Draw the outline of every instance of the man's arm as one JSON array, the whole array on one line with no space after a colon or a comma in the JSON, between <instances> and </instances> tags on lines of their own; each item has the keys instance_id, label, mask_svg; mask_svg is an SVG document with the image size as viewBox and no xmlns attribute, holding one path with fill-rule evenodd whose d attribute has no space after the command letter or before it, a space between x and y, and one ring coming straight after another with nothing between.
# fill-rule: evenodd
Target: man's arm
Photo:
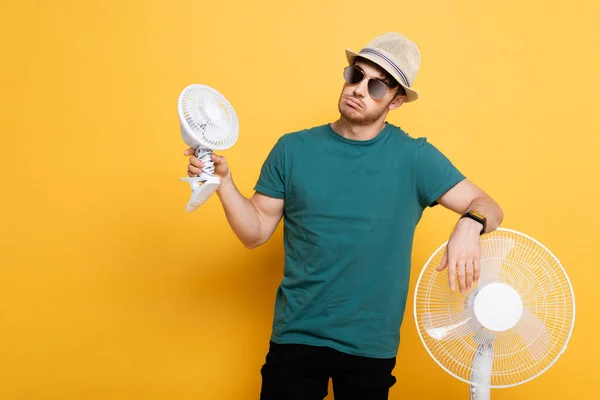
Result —
<instances>
[{"instance_id":1,"label":"man's arm","mask_svg":"<svg viewBox=\"0 0 600 400\"><path fill-rule=\"evenodd\" d=\"M283 215L284 205L284 200L270 197L257 192L249 199L243 196L234 184L225 158L216 154L212 154L211 158L214 163L215 173L221 180L223 185L217 193L224 209L229 224L236 235L247 248L254 248L266 242L272 235ZM190 148L185 150L184 155L190 156L190 163L188 167L188 176L193 177L200 175L205 164L194 156L194 150Z\"/></svg>"},{"instance_id":2,"label":"man's arm","mask_svg":"<svg viewBox=\"0 0 600 400\"><path fill-rule=\"evenodd\" d=\"M499 227L503 219L503 213L499 205L489 196L485 192L469 181L465 179L443 194L437 201L441 205L461 215L468 211L475 211L485 216L487 223L486 234ZM473 221L475 223L481 228L481 224Z\"/></svg>"},{"instance_id":3,"label":"man's arm","mask_svg":"<svg viewBox=\"0 0 600 400\"><path fill-rule=\"evenodd\" d=\"M479 281L480 271L480 232L482 228L482 224L469 218L461 218L457 223L451 235L441 263L437 271L441 271L448 267L449 282L451 289L455 291L455 281L458 276L460 290L464 293L471 288L472 283ZM486 232L491 232L499 227L503 219L503 211L495 201L482 190L469 181L465 179L443 194L436 202L460 215L468 211L474 211L486 216Z\"/></svg>"},{"instance_id":4,"label":"man's arm","mask_svg":"<svg viewBox=\"0 0 600 400\"><path fill-rule=\"evenodd\" d=\"M238 190L231 179L218 193L228 221L232 229L239 239L247 248L251 249L259 246L266 242L272 235L283 215L284 205L284 200L273 198L257 192L249 199L245 198Z\"/></svg>"}]
</instances>

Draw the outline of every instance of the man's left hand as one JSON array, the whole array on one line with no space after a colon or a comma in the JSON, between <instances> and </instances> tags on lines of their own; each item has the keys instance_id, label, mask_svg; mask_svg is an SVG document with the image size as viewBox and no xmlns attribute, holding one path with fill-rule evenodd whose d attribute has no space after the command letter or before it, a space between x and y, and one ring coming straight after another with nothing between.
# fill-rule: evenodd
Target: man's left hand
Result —
<instances>
[{"instance_id":1,"label":"man's left hand","mask_svg":"<svg viewBox=\"0 0 600 400\"><path fill-rule=\"evenodd\" d=\"M456 277L458 276L460 291L464 294L471 289L473 283L477 283L480 276L480 232L483 226L478 222L468 218L462 218L458 222L453 231L447 245L440 265L436 271L442 271L448 267L448 277L451 290L456 290Z\"/></svg>"}]
</instances>

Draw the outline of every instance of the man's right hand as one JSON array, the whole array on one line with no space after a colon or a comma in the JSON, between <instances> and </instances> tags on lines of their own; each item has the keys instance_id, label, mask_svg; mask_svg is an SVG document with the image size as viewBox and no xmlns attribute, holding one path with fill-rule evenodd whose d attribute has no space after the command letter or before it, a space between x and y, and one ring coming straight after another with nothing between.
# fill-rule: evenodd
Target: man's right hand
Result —
<instances>
[{"instance_id":1,"label":"man's right hand","mask_svg":"<svg viewBox=\"0 0 600 400\"><path fill-rule=\"evenodd\" d=\"M198 177L202 172L202 168L204 168L204 163L195 156L195 149L189 148L184 151L184 155L189 157L189 163L187 169L187 173L189 177ZM225 179L229 171L229 168L225 158L223 156L219 156L213 153L211 156L211 158L214 163L215 169L215 174L221 179Z\"/></svg>"}]
</instances>

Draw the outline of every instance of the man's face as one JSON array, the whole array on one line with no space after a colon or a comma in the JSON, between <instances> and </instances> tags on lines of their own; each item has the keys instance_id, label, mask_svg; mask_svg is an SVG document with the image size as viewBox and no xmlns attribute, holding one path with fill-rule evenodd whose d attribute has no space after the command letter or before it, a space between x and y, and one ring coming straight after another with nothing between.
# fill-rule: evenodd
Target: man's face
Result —
<instances>
[{"instance_id":1,"label":"man's face","mask_svg":"<svg viewBox=\"0 0 600 400\"><path fill-rule=\"evenodd\" d=\"M405 100L404 96L395 96L397 89L389 89L383 98L379 100L373 99L368 91L368 78L376 78L381 80L385 79L384 75L377 69L359 60L354 65L363 71L365 75L365 79L358 83L353 85L345 83L339 101L338 108L343 118L355 125L369 125L381 119L384 119L387 112L400 106Z\"/></svg>"}]
</instances>

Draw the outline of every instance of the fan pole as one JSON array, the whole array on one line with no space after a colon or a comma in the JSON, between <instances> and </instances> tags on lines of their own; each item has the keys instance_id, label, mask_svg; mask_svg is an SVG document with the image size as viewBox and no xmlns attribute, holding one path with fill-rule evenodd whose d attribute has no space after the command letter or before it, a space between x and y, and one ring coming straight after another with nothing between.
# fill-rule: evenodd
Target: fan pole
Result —
<instances>
[{"instance_id":1,"label":"fan pole","mask_svg":"<svg viewBox=\"0 0 600 400\"><path fill-rule=\"evenodd\" d=\"M205 173L211 176L214 176L214 163L211 158L213 151L209 148L200 145L195 151L196 158L200 159L204 164L204 168L201 170Z\"/></svg>"},{"instance_id":2,"label":"fan pole","mask_svg":"<svg viewBox=\"0 0 600 400\"><path fill-rule=\"evenodd\" d=\"M490 400L490 383L494 357L493 348L491 343L481 343L478 347L473 359L472 371L471 375L470 396L470 400Z\"/></svg>"}]
</instances>

